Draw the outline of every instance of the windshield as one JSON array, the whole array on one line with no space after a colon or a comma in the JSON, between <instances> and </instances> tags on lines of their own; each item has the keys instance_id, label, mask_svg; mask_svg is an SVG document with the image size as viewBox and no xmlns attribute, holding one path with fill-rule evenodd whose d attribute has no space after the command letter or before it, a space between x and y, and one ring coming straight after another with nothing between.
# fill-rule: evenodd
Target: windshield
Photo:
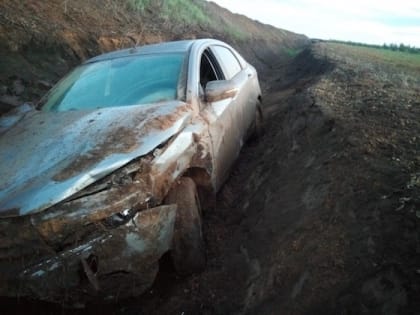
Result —
<instances>
[{"instance_id":1,"label":"windshield","mask_svg":"<svg viewBox=\"0 0 420 315\"><path fill-rule=\"evenodd\" d=\"M120 106L126 106L172 100L183 99L185 92L185 79L182 73L185 54L175 53L171 54L137 55L100 61L79 66L59 82L41 101L40 106L43 111L60 111L81 110Z\"/></svg>"}]
</instances>

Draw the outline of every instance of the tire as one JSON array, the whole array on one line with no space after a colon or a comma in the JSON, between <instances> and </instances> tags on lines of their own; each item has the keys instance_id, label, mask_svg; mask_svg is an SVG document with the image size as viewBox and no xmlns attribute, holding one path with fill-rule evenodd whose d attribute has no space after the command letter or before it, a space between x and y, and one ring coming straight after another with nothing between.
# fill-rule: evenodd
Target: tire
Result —
<instances>
[{"instance_id":1,"label":"tire","mask_svg":"<svg viewBox=\"0 0 420 315\"><path fill-rule=\"evenodd\" d=\"M258 100L256 106L255 117L253 125L253 129L251 133L250 139L251 141L255 141L259 139L264 136L265 131L264 124L264 118L261 101Z\"/></svg>"},{"instance_id":2,"label":"tire","mask_svg":"<svg viewBox=\"0 0 420 315\"><path fill-rule=\"evenodd\" d=\"M187 177L183 177L175 183L165 199L165 203L170 204L177 203L177 210L172 247L170 254L176 272L181 275L188 275L200 272L205 268L206 262L205 247L202 232L202 226L200 202L198 196L196 185L192 179Z\"/></svg>"},{"instance_id":3,"label":"tire","mask_svg":"<svg viewBox=\"0 0 420 315\"><path fill-rule=\"evenodd\" d=\"M262 105L261 101L258 101L257 104L256 108L255 127L255 135L257 138L261 138L264 134L265 133L264 122L264 117L263 112Z\"/></svg>"}]
</instances>

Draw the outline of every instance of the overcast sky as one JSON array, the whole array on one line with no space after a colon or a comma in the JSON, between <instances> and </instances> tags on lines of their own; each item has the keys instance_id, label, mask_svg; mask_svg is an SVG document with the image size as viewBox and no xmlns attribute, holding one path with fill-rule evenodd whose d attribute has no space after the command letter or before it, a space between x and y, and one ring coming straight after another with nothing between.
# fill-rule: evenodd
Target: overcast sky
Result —
<instances>
[{"instance_id":1,"label":"overcast sky","mask_svg":"<svg viewBox=\"0 0 420 315\"><path fill-rule=\"evenodd\" d=\"M235 13L241 13L253 19L314 38L345 40L376 44L391 43L413 45L420 48L420 0L353 0L349 1L331 0L211 0Z\"/></svg>"}]
</instances>

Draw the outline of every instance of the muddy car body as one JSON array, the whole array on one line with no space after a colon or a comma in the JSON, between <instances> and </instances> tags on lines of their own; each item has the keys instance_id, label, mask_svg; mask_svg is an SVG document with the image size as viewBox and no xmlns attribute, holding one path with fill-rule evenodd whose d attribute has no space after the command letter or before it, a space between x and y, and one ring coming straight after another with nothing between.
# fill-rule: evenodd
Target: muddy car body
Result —
<instances>
[{"instance_id":1,"label":"muddy car body","mask_svg":"<svg viewBox=\"0 0 420 315\"><path fill-rule=\"evenodd\" d=\"M104 54L87 61L67 76L47 94L36 110L22 110L3 118L0 124L1 169L0 186L0 295L29 296L52 301L83 301L93 298L111 300L141 293L151 285L157 272L159 259L165 252L174 251L176 269L186 273L201 269L202 261L187 256L204 255L200 246L201 228L197 191L213 194L219 189L246 138L261 124L260 89L255 69L229 46L219 41L208 39L157 44Z\"/></svg>"}]
</instances>

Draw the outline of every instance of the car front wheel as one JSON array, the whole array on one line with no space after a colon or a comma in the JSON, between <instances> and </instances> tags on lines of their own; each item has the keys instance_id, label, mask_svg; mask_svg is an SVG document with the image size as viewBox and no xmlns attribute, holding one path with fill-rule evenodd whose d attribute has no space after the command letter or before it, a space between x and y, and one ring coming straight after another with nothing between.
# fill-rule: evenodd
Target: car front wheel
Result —
<instances>
[{"instance_id":1,"label":"car front wheel","mask_svg":"<svg viewBox=\"0 0 420 315\"><path fill-rule=\"evenodd\" d=\"M263 112L262 105L261 101L258 101L257 104L255 116L255 129L254 134L256 138L261 138L264 134L265 130L264 127L264 117Z\"/></svg>"},{"instance_id":2,"label":"car front wheel","mask_svg":"<svg viewBox=\"0 0 420 315\"><path fill-rule=\"evenodd\" d=\"M171 253L170 252L174 267L177 273L183 275L187 275L200 272L204 269L206 262L205 247L202 232L202 226L200 202L198 196L197 189L195 183L191 178L183 177L176 182L165 199L165 203L170 204L174 203L177 204L177 210L173 240Z\"/></svg>"},{"instance_id":3,"label":"car front wheel","mask_svg":"<svg viewBox=\"0 0 420 315\"><path fill-rule=\"evenodd\" d=\"M265 133L264 122L264 116L262 106L262 104L260 100L258 100L256 105L255 116L254 120L249 131L249 133L248 140L252 142L256 141L263 137L264 133Z\"/></svg>"}]
</instances>

